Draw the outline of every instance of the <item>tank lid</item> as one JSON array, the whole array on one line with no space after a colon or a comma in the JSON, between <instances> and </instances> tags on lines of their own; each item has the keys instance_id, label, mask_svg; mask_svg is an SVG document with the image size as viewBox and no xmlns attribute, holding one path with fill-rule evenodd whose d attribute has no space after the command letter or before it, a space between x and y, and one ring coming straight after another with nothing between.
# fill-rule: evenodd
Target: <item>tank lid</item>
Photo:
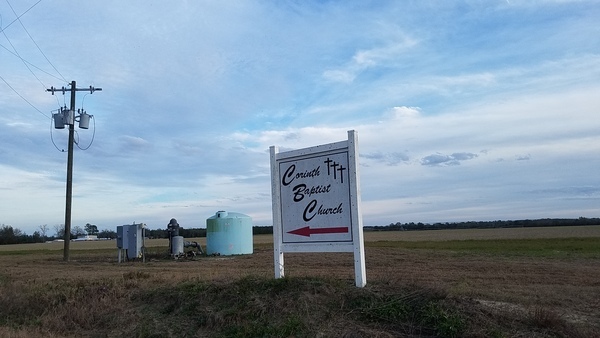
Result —
<instances>
[{"instance_id":1,"label":"tank lid","mask_svg":"<svg viewBox=\"0 0 600 338\"><path fill-rule=\"evenodd\" d=\"M229 212L221 210L222 211L217 211L214 215L208 218L209 219L232 218L252 218L249 216L241 213L233 212Z\"/></svg>"}]
</instances>

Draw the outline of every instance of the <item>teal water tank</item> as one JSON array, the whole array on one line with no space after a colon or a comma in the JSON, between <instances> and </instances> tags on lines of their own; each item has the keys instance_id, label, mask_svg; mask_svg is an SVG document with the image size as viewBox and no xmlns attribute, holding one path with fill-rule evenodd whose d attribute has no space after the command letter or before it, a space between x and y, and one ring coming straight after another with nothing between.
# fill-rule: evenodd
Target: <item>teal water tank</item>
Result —
<instances>
[{"instance_id":1,"label":"teal water tank","mask_svg":"<svg viewBox=\"0 0 600 338\"><path fill-rule=\"evenodd\" d=\"M228 255L253 254L253 243L252 220L250 216L240 213L223 211L219 211L213 216L209 217L206 221L206 250L208 255Z\"/></svg>"}]
</instances>

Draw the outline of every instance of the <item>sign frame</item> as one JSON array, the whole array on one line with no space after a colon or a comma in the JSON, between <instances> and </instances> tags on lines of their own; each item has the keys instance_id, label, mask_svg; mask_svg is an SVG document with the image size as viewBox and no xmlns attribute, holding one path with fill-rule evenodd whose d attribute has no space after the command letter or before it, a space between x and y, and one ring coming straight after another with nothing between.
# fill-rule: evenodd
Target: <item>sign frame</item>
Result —
<instances>
[{"instance_id":1,"label":"sign frame","mask_svg":"<svg viewBox=\"0 0 600 338\"><path fill-rule=\"evenodd\" d=\"M352 252L354 256L355 285L363 288L366 284L366 272L360 190L360 180L358 158L358 135L354 130L350 130L346 141L332 143L284 152L280 152L277 146L270 146L274 253L275 278L284 278L284 253L335 252ZM346 169L346 182L336 181L333 188L326 182L315 187L315 193L322 193L318 200L330 198L337 201L331 205L340 207L325 208L323 219L327 219L331 222L350 222L350 224L337 224L330 226L326 223L313 222L303 215L303 222L290 222L290 217L297 217L299 205L306 205L306 200L299 204L298 189L294 190L296 199L290 194L292 187L288 186L294 177L301 181L317 175L320 183L327 179L324 172L330 168L323 169L319 166L310 171L299 172L295 175L288 169L292 166L305 167L309 164L318 163L324 157L330 160L329 156L341 161L342 169ZM312 210L317 209L317 198L314 198ZM304 206L305 213L312 206ZM345 173L340 170L340 176ZM346 168L342 164L347 164Z\"/></svg>"}]
</instances>

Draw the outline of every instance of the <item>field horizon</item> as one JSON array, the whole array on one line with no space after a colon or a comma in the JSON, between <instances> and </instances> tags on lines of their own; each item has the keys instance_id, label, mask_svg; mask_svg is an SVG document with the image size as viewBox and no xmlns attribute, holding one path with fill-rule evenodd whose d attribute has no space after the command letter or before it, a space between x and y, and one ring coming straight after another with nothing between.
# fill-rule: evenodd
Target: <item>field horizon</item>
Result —
<instances>
[{"instance_id":1,"label":"field horizon","mask_svg":"<svg viewBox=\"0 0 600 338\"><path fill-rule=\"evenodd\" d=\"M600 225L589 225L585 226L564 226L542 227L494 228L449 229L429 230L394 231L364 231L365 242L371 242L391 240L396 241L437 241L460 240L484 240L517 239L562 238L600 237ZM57 242L10 244L0 245L0 251L43 250L62 250L65 242L57 241ZM71 250L104 249L116 248L116 240L100 240L98 241L71 241L70 246ZM254 245L273 244L273 234L260 234L252 236ZM146 247L157 247L161 246L168 247L168 239L151 239L145 241ZM206 237L186 238L187 241L196 241L202 245L206 245Z\"/></svg>"}]
</instances>

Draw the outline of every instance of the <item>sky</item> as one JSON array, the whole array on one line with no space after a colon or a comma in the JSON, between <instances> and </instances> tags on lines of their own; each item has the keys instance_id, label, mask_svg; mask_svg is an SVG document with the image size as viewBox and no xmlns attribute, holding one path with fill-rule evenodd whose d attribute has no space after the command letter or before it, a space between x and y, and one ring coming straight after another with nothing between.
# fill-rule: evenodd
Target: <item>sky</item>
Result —
<instances>
[{"instance_id":1,"label":"sky","mask_svg":"<svg viewBox=\"0 0 600 338\"><path fill-rule=\"evenodd\" d=\"M117 225L145 222L152 229L164 228L172 217L184 228L202 227L218 209L247 214L257 226L272 225L271 181L269 147L274 145L285 151L346 140L350 129L358 134L360 184L363 225L373 226L401 222L443 222L592 217L600 217L600 6L598 1L539 0L471 1L140 1L5 0L0 2L0 222L31 234L44 224L51 228L65 222L67 155L67 129L53 129L51 115L70 102L70 94L46 92L47 87L66 88L75 80L78 88L103 88L93 93L77 91L75 106L93 116L88 130L76 128L73 175L72 226L97 225L99 229L115 230Z\"/></svg>"}]
</instances>

